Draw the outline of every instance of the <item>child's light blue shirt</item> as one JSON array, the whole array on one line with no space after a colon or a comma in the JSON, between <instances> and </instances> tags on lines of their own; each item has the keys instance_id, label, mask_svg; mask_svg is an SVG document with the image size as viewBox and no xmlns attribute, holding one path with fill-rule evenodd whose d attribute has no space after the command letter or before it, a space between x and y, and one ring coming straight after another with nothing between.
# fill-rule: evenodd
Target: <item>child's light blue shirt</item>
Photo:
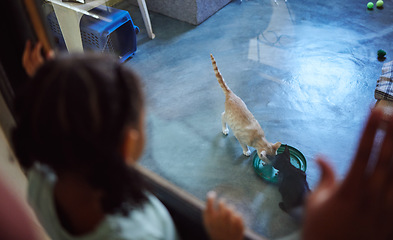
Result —
<instances>
[{"instance_id":1,"label":"child's light blue shirt","mask_svg":"<svg viewBox=\"0 0 393 240\"><path fill-rule=\"evenodd\" d=\"M108 215L93 232L82 236L73 236L66 231L61 225L56 213L54 201L53 187L56 181L56 176L51 169L43 165L36 164L28 173L29 184L28 189L28 199L38 218L48 234L54 240L133 240L177 240L179 238L172 219L166 208L155 196L148 194L148 201L140 208L133 210L127 217L120 215Z\"/></svg>"}]
</instances>

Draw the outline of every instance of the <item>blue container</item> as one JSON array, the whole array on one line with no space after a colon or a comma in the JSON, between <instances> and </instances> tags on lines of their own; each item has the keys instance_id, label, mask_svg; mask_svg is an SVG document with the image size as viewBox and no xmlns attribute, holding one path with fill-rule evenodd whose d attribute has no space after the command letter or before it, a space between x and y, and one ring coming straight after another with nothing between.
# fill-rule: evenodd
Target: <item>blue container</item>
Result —
<instances>
[{"instance_id":1,"label":"blue container","mask_svg":"<svg viewBox=\"0 0 393 240\"><path fill-rule=\"evenodd\" d=\"M61 30L54 12L51 12L47 17L47 21L50 29L52 33L54 40L54 42L59 50L67 50L66 46Z\"/></svg>"},{"instance_id":2,"label":"blue container","mask_svg":"<svg viewBox=\"0 0 393 240\"><path fill-rule=\"evenodd\" d=\"M124 61L133 55L137 48L136 35L139 31L138 27L134 25L128 11L121 10L105 6L100 6L89 11L92 14L100 16L102 19L98 19L85 15L81 18L80 25L81 35L83 47L86 52L90 50L97 51L106 52L114 54ZM48 21L58 46L61 49L65 49L65 43L58 23L54 13L48 14Z\"/></svg>"}]
</instances>

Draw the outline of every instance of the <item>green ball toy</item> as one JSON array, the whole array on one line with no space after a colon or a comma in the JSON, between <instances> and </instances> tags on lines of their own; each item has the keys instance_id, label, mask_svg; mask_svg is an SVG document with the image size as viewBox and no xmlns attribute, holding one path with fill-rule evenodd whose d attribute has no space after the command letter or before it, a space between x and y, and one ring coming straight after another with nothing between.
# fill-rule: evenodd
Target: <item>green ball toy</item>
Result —
<instances>
[{"instance_id":1,"label":"green ball toy","mask_svg":"<svg viewBox=\"0 0 393 240\"><path fill-rule=\"evenodd\" d=\"M377 56L378 54L378 58L384 58L386 54L386 52L384 50L380 49L379 51L378 49Z\"/></svg>"},{"instance_id":2,"label":"green ball toy","mask_svg":"<svg viewBox=\"0 0 393 240\"><path fill-rule=\"evenodd\" d=\"M369 9L373 9L374 5L372 2L368 2L367 7Z\"/></svg>"},{"instance_id":3,"label":"green ball toy","mask_svg":"<svg viewBox=\"0 0 393 240\"><path fill-rule=\"evenodd\" d=\"M378 0L376 3L376 5L378 8L382 8L384 3L382 0Z\"/></svg>"}]
</instances>

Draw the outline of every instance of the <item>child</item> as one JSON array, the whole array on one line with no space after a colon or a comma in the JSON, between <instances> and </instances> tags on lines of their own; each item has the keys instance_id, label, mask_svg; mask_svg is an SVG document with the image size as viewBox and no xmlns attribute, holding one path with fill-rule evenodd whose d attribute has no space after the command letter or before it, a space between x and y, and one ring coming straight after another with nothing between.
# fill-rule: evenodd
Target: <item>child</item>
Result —
<instances>
[{"instance_id":1,"label":"child","mask_svg":"<svg viewBox=\"0 0 393 240\"><path fill-rule=\"evenodd\" d=\"M29 184L28 196L31 204L42 224L52 239L179 239L178 234L171 218L164 206L144 186L143 179L133 167L141 155L144 145L144 99L138 77L130 70L108 56L88 55L62 56L44 63L38 56L40 45L33 47L27 45L22 62L32 79L16 100L15 109L18 125L14 133L14 146L22 166L28 170ZM208 232L213 240L226 239L242 239L244 227L238 214L221 201L218 208L214 207L215 195L210 195L204 217ZM225 231L228 227L233 231Z\"/></svg>"},{"instance_id":2,"label":"child","mask_svg":"<svg viewBox=\"0 0 393 240\"><path fill-rule=\"evenodd\" d=\"M118 61L106 56L92 55L76 55L71 57L59 57L44 64L34 75L17 98L15 104L15 110L18 127L14 131L14 146L21 165L28 171L29 185L28 193L29 201L42 224L52 239L93 239L178 239L178 235L170 215L160 201L147 191L142 178L133 167L141 155L145 141L144 124L144 99L138 77L130 70L121 65Z\"/></svg>"}]
</instances>

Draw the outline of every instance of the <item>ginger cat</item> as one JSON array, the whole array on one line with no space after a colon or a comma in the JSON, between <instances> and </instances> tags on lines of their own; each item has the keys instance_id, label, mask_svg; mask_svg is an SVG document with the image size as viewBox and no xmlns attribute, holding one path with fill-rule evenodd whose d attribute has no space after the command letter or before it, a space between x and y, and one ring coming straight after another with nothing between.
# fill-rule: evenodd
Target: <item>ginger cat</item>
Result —
<instances>
[{"instance_id":1,"label":"ginger cat","mask_svg":"<svg viewBox=\"0 0 393 240\"><path fill-rule=\"evenodd\" d=\"M260 125L249 110L246 105L237 95L233 93L227 85L217 67L216 62L212 54L210 55L216 77L225 94L226 99L225 102L225 110L222 114L222 131L225 136L229 131L227 124L231 128L234 134L241 146L245 156L250 156L251 153L248 146L255 148L260 159L269 162L266 155L274 156L281 144L279 141L274 144L268 142Z\"/></svg>"}]
</instances>

